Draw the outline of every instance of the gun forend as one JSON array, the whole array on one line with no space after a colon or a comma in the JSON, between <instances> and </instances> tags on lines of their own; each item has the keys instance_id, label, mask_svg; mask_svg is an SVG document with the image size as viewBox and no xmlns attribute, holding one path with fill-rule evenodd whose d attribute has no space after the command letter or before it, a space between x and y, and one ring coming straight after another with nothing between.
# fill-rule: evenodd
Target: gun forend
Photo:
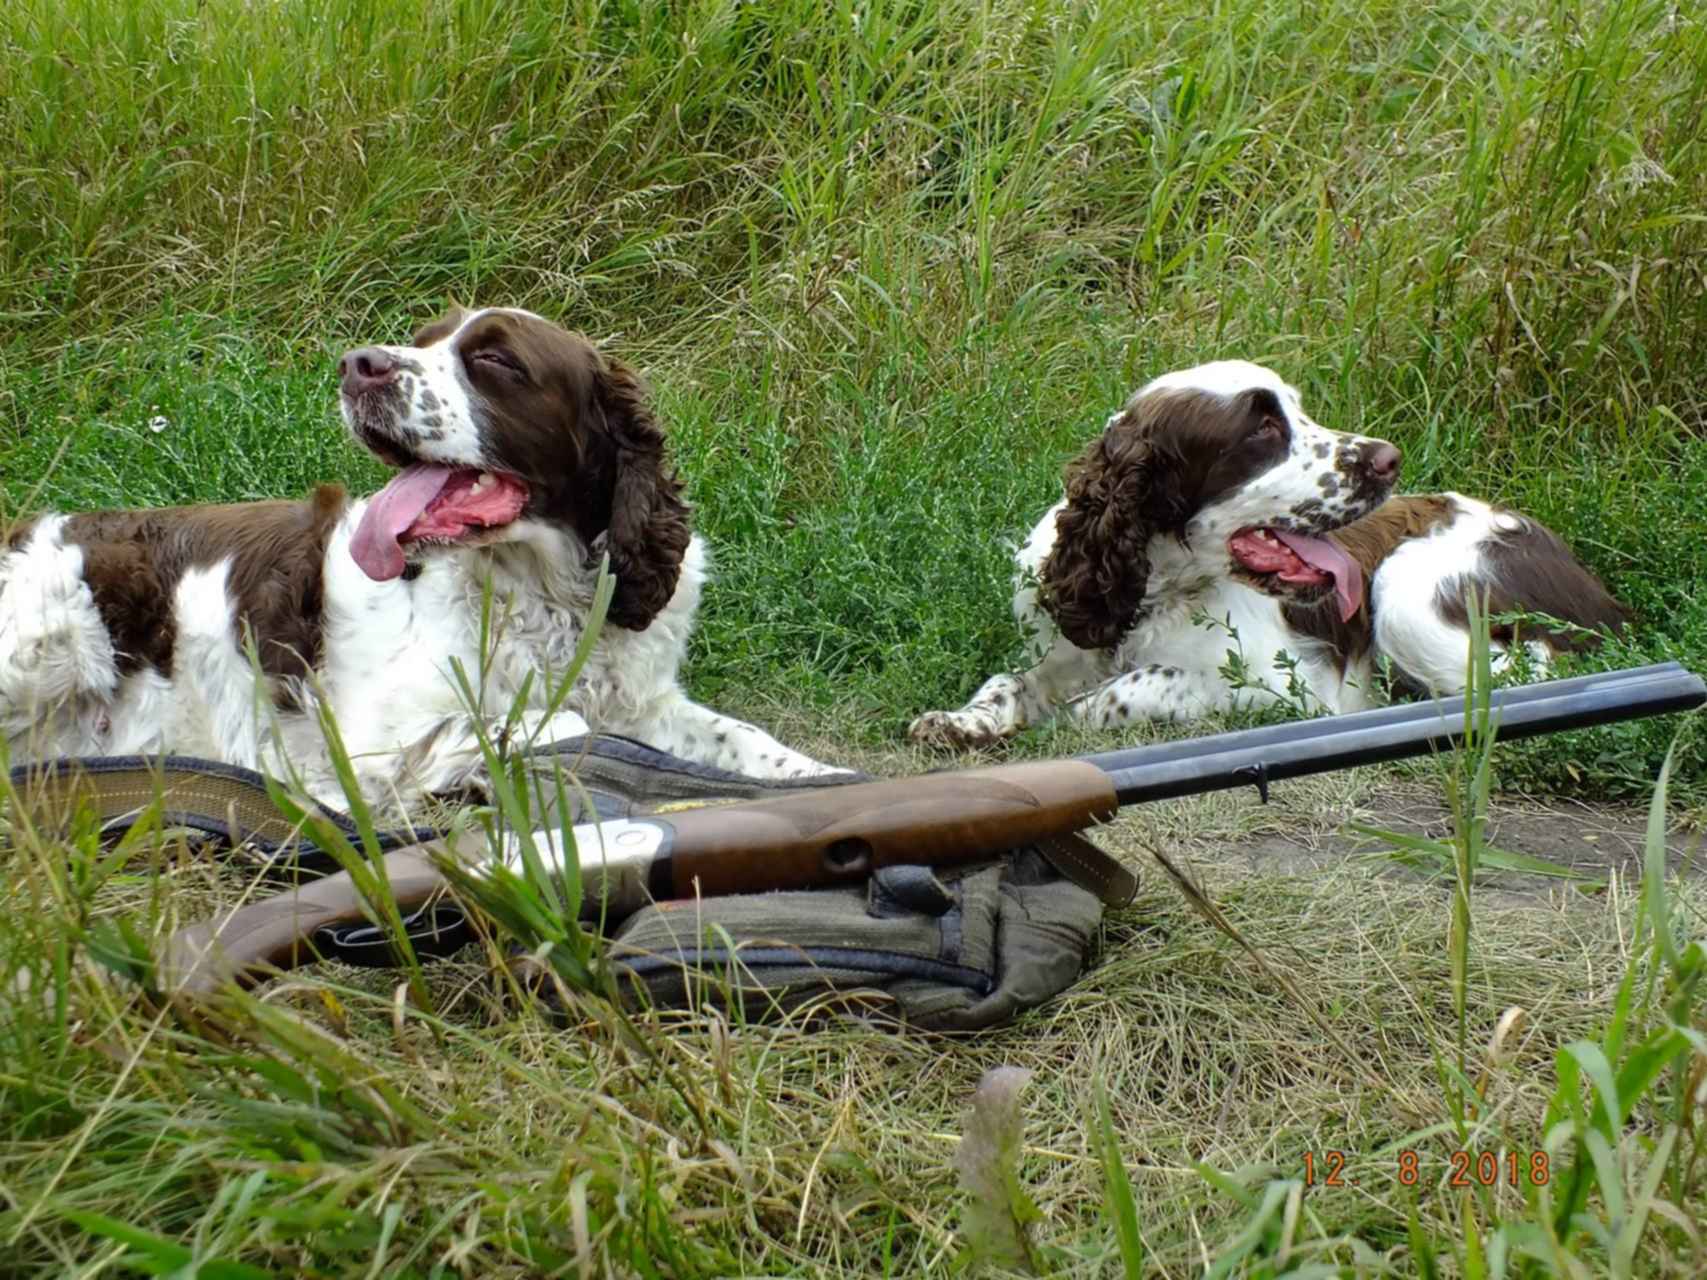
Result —
<instances>
[{"instance_id":1,"label":"gun forend","mask_svg":"<svg viewBox=\"0 0 1707 1280\"><path fill-rule=\"evenodd\" d=\"M881 867L899 863L942 865L978 860L1011 848L1071 833L1113 817L1119 806L1110 776L1094 764L1070 760L1026 763L840 786L732 806L691 810L645 819L666 824L670 830L649 882L657 897L713 896L773 889L794 889L861 881Z\"/></svg>"}]
</instances>

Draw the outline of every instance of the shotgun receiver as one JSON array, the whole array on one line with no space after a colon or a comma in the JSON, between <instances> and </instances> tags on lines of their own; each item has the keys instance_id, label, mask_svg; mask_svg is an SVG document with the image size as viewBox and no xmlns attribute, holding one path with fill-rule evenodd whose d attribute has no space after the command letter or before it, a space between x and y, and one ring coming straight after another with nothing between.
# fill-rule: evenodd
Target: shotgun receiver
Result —
<instances>
[{"instance_id":1,"label":"shotgun receiver","mask_svg":"<svg viewBox=\"0 0 1707 1280\"><path fill-rule=\"evenodd\" d=\"M1049 844L1111 817L1124 805L1254 784L1265 801L1271 781L1421 755L1454 745L1465 733L1465 700L1460 696L1077 757L827 787L766 799L574 826L572 846L556 855L576 857L585 888L583 913L620 918L648 901L858 883L886 865L945 865L986 860L1016 846ZM367 921L360 893L346 872L182 930L167 941L156 978L161 991L196 995L309 961L322 950L337 955L335 929ZM1502 740L1693 709L1707 703L1707 685L1675 662L1497 690L1490 695L1493 725ZM491 857L482 832L413 846L384 855L387 875L399 912L418 921L448 885L434 858L478 863ZM388 949L383 933L364 931Z\"/></svg>"}]
</instances>

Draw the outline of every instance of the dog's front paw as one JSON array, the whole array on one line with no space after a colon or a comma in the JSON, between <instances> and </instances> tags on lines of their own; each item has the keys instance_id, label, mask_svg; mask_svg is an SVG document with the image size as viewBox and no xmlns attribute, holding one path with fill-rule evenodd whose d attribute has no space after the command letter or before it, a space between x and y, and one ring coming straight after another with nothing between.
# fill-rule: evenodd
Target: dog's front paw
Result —
<instances>
[{"instance_id":1,"label":"dog's front paw","mask_svg":"<svg viewBox=\"0 0 1707 1280\"><path fill-rule=\"evenodd\" d=\"M975 712L963 711L932 711L917 717L909 727L908 736L913 742L932 747L953 750L967 750L991 746L999 742L1004 735L990 719Z\"/></svg>"},{"instance_id":2,"label":"dog's front paw","mask_svg":"<svg viewBox=\"0 0 1707 1280\"><path fill-rule=\"evenodd\" d=\"M789 780L853 775L857 772L846 767L814 761L809 761L800 767L794 769L787 774Z\"/></svg>"}]
</instances>

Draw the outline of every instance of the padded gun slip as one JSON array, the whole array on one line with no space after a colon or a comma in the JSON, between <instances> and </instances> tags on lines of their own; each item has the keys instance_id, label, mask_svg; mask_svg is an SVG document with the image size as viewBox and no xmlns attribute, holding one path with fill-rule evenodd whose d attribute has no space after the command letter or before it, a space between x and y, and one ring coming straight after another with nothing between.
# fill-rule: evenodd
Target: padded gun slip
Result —
<instances>
[{"instance_id":1,"label":"padded gun slip","mask_svg":"<svg viewBox=\"0 0 1707 1280\"><path fill-rule=\"evenodd\" d=\"M717 899L739 894L860 886L887 868L987 863L1028 845L1052 853L1066 877L1084 882L1100 897L1125 902L1136 892L1136 879L1089 843L1065 839L1117 810L1106 773L1076 761L1016 765L907 779L854 782L741 802L601 819L572 826L573 849L565 849L549 827L534 835L545 862L574 856L583 889L581 915L587 922L624 919L654 902ZM331 928L365 920L365 907L349 875L343 872L297 890L241 907L227 918L190 927L170 939L159 970L161 989L202 991L306 960L311 942ZM383 856L386 876L399 911L416 915L448 886L434 859L448 856L475 869L492 859L482 831L471 830L454 839L397 849Z\"/></svg>"}]
</instances>

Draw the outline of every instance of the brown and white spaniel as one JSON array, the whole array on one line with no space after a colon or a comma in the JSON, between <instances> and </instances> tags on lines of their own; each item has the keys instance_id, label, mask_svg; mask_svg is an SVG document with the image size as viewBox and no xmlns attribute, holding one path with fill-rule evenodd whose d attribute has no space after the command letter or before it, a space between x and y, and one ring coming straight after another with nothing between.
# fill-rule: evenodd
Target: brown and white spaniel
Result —
<instances>
[{"instance_id":1,"label":"brown and white spaniel","mask_svg":"<svg viewBox=\"0 0 1707 1280\"><path fill-rule=\"evenodd\" d=\"M991 677L960 710L927 712L910 726L914 740L951 747L984 746L1063 711L1077 721L1106 728L1140 720L1178 721L1283 699L1336 714L1372 705L1377 661L1386 658L1400 682L1441 693L1462 691L1469 645L1464 600L1472 588L1498 614L1543 613L1590 630L1618 626L1624 611L1556 536L1535 521L1458 494L1387 498L1399 474L1400 452L1389 443L1328 430L1305 415L1297 392L1269 370L1244 361L1223 361L1165 375L1141 388L1067 471L1065 499L1047 512L1018 551L1013 609L1027 641L1028 669ZM1520 639L1503 623L1493 628L1502 666L1516 641L1542 666L1555 651L1593 642L1593 633L1528 627Z\"/></svg>"},{"instance_id":2,"label":"brown and white spaniel","mask_svg":"<svg viewBox=\"0 0 1707 1280\"><path fill-rule=\"evenodd\" d=\"M477 720L499 727L519 697L526 711L518 730L543 743L595 730L630 736L686 758L762 777L798 777L830 771L756 728L689 701L678 680L707 565L643 388L633 372L580 338L524 310L456 311L419 332L410 346L365 346L340 360L341 408L350 431L398 474L375 496L350 501L338 486L319 487L307 500L41 516L9 530L0 564L0 725L13 765L51 757L169 753L280 771L288 759L316 796L342 802L316 713L332 713L369 800L400 802L477 783ZM565 701L551 705L585 631L601 554L608 553L616 583L606 625ZM471 710L458 686L459 665L480 703Z\"/></svg>"}]
</instances>

